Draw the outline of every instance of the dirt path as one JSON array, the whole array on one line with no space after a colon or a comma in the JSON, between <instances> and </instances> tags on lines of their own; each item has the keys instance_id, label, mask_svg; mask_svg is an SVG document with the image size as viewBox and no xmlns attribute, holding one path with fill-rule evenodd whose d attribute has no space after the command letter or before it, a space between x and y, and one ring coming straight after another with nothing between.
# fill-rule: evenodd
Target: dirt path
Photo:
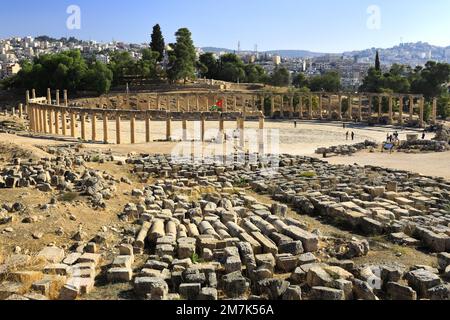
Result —
<instances>
[{"instance_id":1,"label":"dirt path","mask_svg":"<svg viewBox=\"0 0 450 320\"><path fill-rule=\"evenodd\" d=\"M400 139L406 139L406 134L419 132L413 129L404 130L394 127L372 127L350 124L344 130L341 123L329 123L309 121L299 121L295 129L293 121L266 121L266 127L270 133L274 133L278 137L278 152L299 155L321 157L313 153L317 148L345 144L351 144L363 141L367 139L379 142L383 141L388 133L392 133L397 130L400 134ZM397 169L408 170L426 175L450 178L450 152L442 153L409 154L399 153L391 154L361 152L351 156L329 158L327 161L334 164L347 164L374 165ZM144 143L145 137L144 123L137 122L137 144L129 144L128 123L124 121L121 131L123 145L97 143L93 144L83 144L86 148L100 152L109 151L124 155L131 153L170 154L177 148L188 146L190 152L190 144L181 145L175 142L153 142L148 144ZM0 134L0 140L19 145L38 154L45 155L35 145L57 145L65 142L48 139ZM153 140L164 139L165 133L165 122L151 122L151 136ZM246 125L248 135L246 148L257 152L249 142L259 123L248 121ZM218 128L218 122L206 122L207 131L206 138L210 139L216 135ZM174 122L172 131L175 139L181 137L181 122ZM223 154L223 145L213 144L204 144L207 148L214 149L215 154ZM115 134L115 125L111 123L109 132L110 142L114 144ZM195 132L196 123L190 122L188 128L190 136L196 138ZM356 133L355 141L347 141L344 134L348 131ZM225 128L232 131L236 126L236 122L226 122ZM103 136L101 125L98 122L97 138L101 140ZM87 137L90 137L90 125L86 125ZM71 138L64 137L68 143L78 141ZM232 149L225 152L233 152Z\"/></svg>"}]
</instances>

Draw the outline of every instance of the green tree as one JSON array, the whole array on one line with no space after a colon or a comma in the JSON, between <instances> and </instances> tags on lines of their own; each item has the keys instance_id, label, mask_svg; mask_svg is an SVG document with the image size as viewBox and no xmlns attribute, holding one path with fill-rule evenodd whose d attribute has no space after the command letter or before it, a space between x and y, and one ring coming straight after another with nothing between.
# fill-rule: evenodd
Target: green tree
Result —
<instances>
[{"instance_id":1,"label":"green tree","mask_svg":"<svg viewBox=\"0 0 450 320\"><path fill-rule=\"evenodd\" d=\"M159 24L157 24L153 27L153 31L151 36L151 40L150 47L151 51L159 53L157 60L160 62L163 60L165 48L165 42L162 34L161 29Z\"/></svg>"},{"instance_id":2,"label":"green tree","mask_svg":"<svg viewBox=\"0 0 450 320\"><path fill-rule=\"evenodd\" d=\"M450 64L446 63L439 63L432 61L426 62L425 68L416 68L416 69L412 76L411 85L411 91L414 93L423 94L427 98L437 97L441 95L445 91L444 84L450 82Z\"/></svg>"},{"instance_id":3,"label":"green tree","mask_svg":"<svg viewBox=\"0 0 450 320\"><path fill-rule=\"evenodd\" d=\"M290 84L290 75L289 71L285 68L283 67L279 67L281 68L276 68L273 74L271 75L270 80L270 84L274 86L289 86Z\"/></svg>"},{"instance_id":4,"label":"green tree","mask_svg":"<svg viewBox=\"0 0 450 320\"><path fill-rule=\"evenodd\" d=\"M113 85L118 85L122 82L125 75L133 75L135 72L135 63L130 54L127 52L114 51L116 52L111 53L110 58L110 62L109 66L113 73Z\"/></svg>"},{"instance_id":5,"label":"green tree","mask_svg":"<svg viewBox=\"0 0 450 320\"><path fill-rule=\"evenodd\" d=\"M108 93L111 87L113 76L112 72L106 65L102 63L97 61L92 65L86 73L83 80L83 89L96 91L98 95Z\"/></svg>"},{"instance_id":6,"label":"green tree","mask_svg":"<svg viewBox=\"0 0 450 320\"><path fill-rule=\"evenodd\" d=\"M328 72L323 75L316 76L310 79L310 83L309 88L310 86L311 91L320 91L335 92L339 91L340 87L340 74L334 71L329 71L331 72Z\"/></svg>"},{"instance_id":7,"label":"green tree","mask_svg":"<svg viewBox=\"0 0 450 320\"><path fill-rule=\"evenodd\" d=\"M244 66L245 76L245 82L250 83L262 83L266 81L267 81L267 75L265 71L261 66L253 64L247 64Z\"/></svg>"},{"instance_id":8,"label":"green tree","mask_svg":"<svg viewBox=\"0 0 450 320\"><path fill-rule=\"evenodd\" d=\"M246 80L245 66L243 62L240 57L235 54L230 53L221 56L219 62L219 69L217 79L230 82L245 82Z\"/></svg>"},{"instance_id":9,"label":"green tree","mask_svg":"<svg viewBox=\"0 0 450 320\"><path fill-rule=\"evenodd\" d=\"M301 73L296 74L293 79L293 85L297 88L299 88L308 87L309 83L308 80L304 74L300 72Z\"/></svg>"},{"instance_id":10,"label":"green tree","mask_svg":"<svg viewBox=\"0 0 450 320\"><path fill-rule=\"evenodd\" d=\"M375 66L375 70L380 71L381 71L381 65L380 58L378 50L376 51Z\"/></svg>"},{"instance_id":11,"label":"green tree","mask_svg":"<svg viewBox=\"0 0 450 320\"><path fill-rule=\"evenodd\" d=\"M191 33L187 28L180 28L176 33L176 42L173 46L173 52L171 52L168 72L168 76L171 81L175 81L183 79L184 81L195 78L196 64L196 53Z\"/></svg>"},{"instance_id":12,"label":"green tree","mask_svg":"<svg viewBox=\"0 0 450 320\"><path fill-rule=\"evenodd\" d=\"M438 99L437 104L437 114L443 119L447 119L449 116L450 118L450 95L448 92L444 92Z\"/></svg>"},{"instance_id":13,"label":"green tree","mask_svg":"<svg viewBox=\"0 0 450 320\"><path fill-rule=\"evenodd\" d=\"M382 89L383 85L383 76L381 72L375 68L370 68L367 75L363 80L363 84L360 86L359 91L364 92L376 93L380 93Z\"/></svg>"},{"instance_id":14,"label":"green tree","mask_svg":"<svg viewBox=\"0 0 450 320\"><path fill-rule=\"evenodd\" d=\"M61 53L43 55L34 59L32 62L27 61L21 62L22 70L12 79L8 80L7 86L17 88L35 88L39 94L45 94L47 88L62 88L75 91L81 87L81 83L88 68L79 50L74 50Z\"/></svg>"},{"instance_id":15,"label":"green tree","mask_svg":"<svg viewBox=\"0 0 450 320\"><path fill-rule=\"evenodd\" d=\"M158 52L147 49L143 49L142 54L142 59L135 63L135 75L138 75L144 78L150 79L154 79L159 77L158 62L160 55Z\"/></svg>"},{"instance_id":16,"label":"green tree","mask_svg":"<svg viewBox=\"0 0 450 320\"><path fill-rule=\"evenodd\" d=\"M207 53L201 54L199 59L200 67L200 73L202 77L205 77L209 79L215 79L220 80L216 77L218 77L219 66L218 65L218 61L215 57L213 53Z\"/></svg>"}]
</instances>

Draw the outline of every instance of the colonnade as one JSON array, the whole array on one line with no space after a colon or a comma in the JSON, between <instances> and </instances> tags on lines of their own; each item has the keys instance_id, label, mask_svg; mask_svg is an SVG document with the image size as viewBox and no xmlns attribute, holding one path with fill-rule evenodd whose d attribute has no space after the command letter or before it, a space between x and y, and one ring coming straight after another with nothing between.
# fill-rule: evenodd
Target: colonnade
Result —
<instances>
[{"instance_id":1,"label":"colonnade","mask_svg":"<svg viewBox=\"0 0 450 320\"><path fill-rule=\"evenodd\" d=\"M219 132L225 133L225 121L236 120L236 127L240 132L242 141L246 118L259 118L259 129L264 130L264 113L251 111L241 112L177 112L172 112L165 110L129 110L86 108L68 106L66 90L64 94L64 105L60 105L59 99L52 100L50 90L46 98L35 98L26 99L30 122L30 128L31 132L69 136L86 141L109 143L110 120L115 120L116 144L121 144L123 140L122 126L125 121L129 121L129 141L133 144L138 143L136 132L136 120L143 120L145 124L145 143L151 142L151 121L166 121L166 140L171 142L172 138L173 121L178 120L182 122L183 140L187 140L187 133L188 121L200 121L200 138L204 142L206 130L206 121L219 121ZM103 136L100 140L97 133L97 124L100 120L103 125ZM87 134L87 125L89 119L91 127L89 138Z\"/></svg>"},{"instance_id":2,"label":"colonnade","mask_svg":"<svg viewBox=\"0 0 450 320\"><path fill-rule=\"evenodd\" d=\"M411 122L418 121L419 126L424 127L424 97L420 95L357 93L334 93L318 92L289 94L258 92L254 94L232 93L217 93L213 95L191 94L172 94L156 95L156 99L148 100L146 110L86 108L69 106L68 93L65 89L61 100L60 90L56 90L52 98L52 91L48 88L46 97L36 97L36 90L26 91L26 103L18 107L19 117L27 113L30 121L30 130L34 132L70 136L84 140L99 141L97 134L97 124L100 120L103 124L103 142L109 142L108 131L111 120L115 120L116 144L122 143L121 125L125 120L130 122L130 143L137 143L136 130L136 120L145 121L145 142L151 142L150 126L153 120L166 121L166 140L172 140L172 122L175 118L182 122L183 140L187 139L187 121L200 121L201 139L205 138L205 122L209 120L219 121L219 131L224 131L224 122L231 119L237 121L237 129L244 130L246 118L259 118L260 129L264 128L265 116L277 118L320 120L359 121L374 120L380 122L387 119L388 124ZM437 100L433 99L431 122L436 124ZM221 105L221 110L212 110L208 106L217 104L219 101ZM87 137L86 125L89 119L91 126L91 136ZM388 104L388 113L383 112L383 102ZM206 100L202 104L201 99Z\"/></svg>"}]
</instances>

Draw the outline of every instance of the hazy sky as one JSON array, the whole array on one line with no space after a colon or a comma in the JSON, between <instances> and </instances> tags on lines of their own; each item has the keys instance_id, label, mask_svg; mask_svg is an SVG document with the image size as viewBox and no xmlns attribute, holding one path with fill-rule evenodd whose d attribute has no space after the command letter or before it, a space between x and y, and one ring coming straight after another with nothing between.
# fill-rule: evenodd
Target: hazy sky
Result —
<instances>
[{"instance_id":1,"label":"hazy sky","mask_svg":"<svg viewBox=\"0 0 450 320\"><path fill-rule=\"evenodd\" d=\"M283 49L302 49L323 52L338 52L375 47L390 47L399 43L422 41L437 45L450 46L450 0L239 0L94 0L42 0L38 1L22 0L2 1L0 13L0 37L49 35L54 37L69 36L100 41L118 40L137 43L148 42L153 24L160 23L167 42L173 41L175 31L181 27L188 27L192 32L196 46L211 46L235 49L240 40L242 49L253 50L255 43L260 50ZM65 25L69 15L66 11L69 5L77 5L81 10L81 30L71 30Z\"/></svg>"}]
</instances>

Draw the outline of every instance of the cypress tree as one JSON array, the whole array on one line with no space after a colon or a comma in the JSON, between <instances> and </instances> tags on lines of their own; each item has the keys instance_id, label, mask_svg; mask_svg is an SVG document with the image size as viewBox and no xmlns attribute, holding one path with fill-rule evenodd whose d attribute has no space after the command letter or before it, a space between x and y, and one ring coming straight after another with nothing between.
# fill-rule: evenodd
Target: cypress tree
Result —
<instances>
[{"instance_id":1,"label":"cypress tree","mask_svg":"<svg viewBox=\"0 0 450 320\"><path fill-rule=\"evenodd\" d=\"M380 60L379 53L377 50L376 55L375 64L375 68L377 71L381 71L381 65Z\"/></svg>"},{"instance_id":2,"label":"cypress tree","mask_svg":"<svg viewBox=\"0 0 450 320\"><path fill-rule=\"evenodd\" d=\"M162 34L161 29L159 24L156 24L153 28L153 32L151 36L151 40L150 47L152 51L158 52L160 56L159 56L158 60L159 62L163 60L164 55L165 45L164 39Z\"/></svg>"}]
</instances>

